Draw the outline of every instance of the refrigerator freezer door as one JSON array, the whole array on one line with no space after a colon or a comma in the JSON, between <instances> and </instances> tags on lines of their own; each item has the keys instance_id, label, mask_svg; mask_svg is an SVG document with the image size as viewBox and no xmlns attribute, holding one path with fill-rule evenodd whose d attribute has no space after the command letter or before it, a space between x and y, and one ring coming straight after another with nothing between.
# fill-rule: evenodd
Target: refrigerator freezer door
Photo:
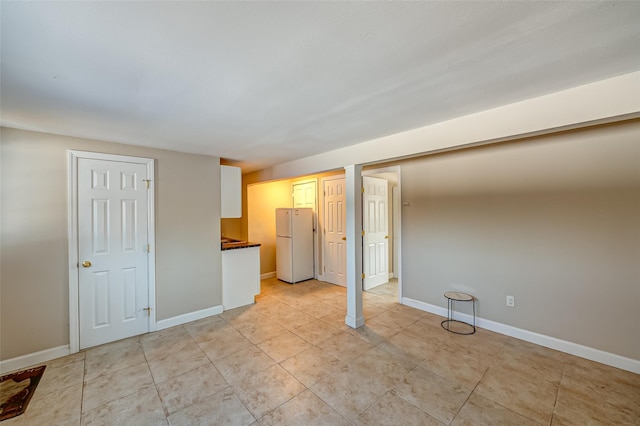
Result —
<instances>
[{"instance_id":1,"label":"refrigerator freezer door","mask_svg":"<svg viewBox=\"0 0 640 426\"><path fill-rule=\"evenodd\" d=\"M292 210L287 208L277 208L276 211L276 236L292 237L292 225L291 216Z\"/></svg>"},{"instance_id":2,"label":"refrigerator freezer door","mask_svg":"<svg viewBox=\"0 0 640 426\"><path fill-rule=\"evenodd\" d=\"M313 213L311 209L305 208L293 210L292 222L293 234L293 266L292 264L294 282L303 281L314 277L313 248Z\"/></svg>"},{"instance_id":3,"label":"refrigerator freezer door","mask_svg":"<svg viewBox=\"0 0 640 426\"><path fill-rule=\"evenodd\" d=\"M277 279L291 283L293 282L293 270L292 266L293 262L292 255L292 240L291 238L276 236L276 269Z\"/></svg>"}]
</instances>

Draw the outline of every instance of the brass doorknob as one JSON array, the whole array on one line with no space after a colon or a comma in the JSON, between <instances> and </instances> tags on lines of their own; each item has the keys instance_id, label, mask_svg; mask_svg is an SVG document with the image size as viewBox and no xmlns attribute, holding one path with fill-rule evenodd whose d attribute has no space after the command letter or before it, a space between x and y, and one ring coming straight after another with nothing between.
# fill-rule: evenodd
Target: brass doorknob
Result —
<instances>
[{"instance_id":1,"label":"brass doorknob","mask_svg":"<svg viewBox=\"0 0 640 426\"><path fill-rule=\"evenodd\" d=\"M347 238L346 237L342 237L342 240L346 240Z\"/></svg>"},{"instance_id":2,"label":"brass doorknob","mask_svg":"<svg viewBox=\"0 0 640 426\"><path fill-rule=\"evenodd\" d=\"M93 265L92 264L90 261L83 261L82 264L83 267L87 268Z\"/></svg>"},{"instance_id":3,"label":"brass doorknob","mask_svg":"<svg viewBox=\"0 0 640 426\"><path fill-rule=\"evenodd\" d=\"M386 234L385 239L388 239L390 237L387 235Z\"/></svg>"}]
</instances>

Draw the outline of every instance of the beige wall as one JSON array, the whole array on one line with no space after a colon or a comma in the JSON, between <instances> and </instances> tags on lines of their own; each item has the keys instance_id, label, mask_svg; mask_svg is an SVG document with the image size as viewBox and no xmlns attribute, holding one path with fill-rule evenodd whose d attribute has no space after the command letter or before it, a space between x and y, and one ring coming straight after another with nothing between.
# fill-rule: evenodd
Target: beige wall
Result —
<instances>
[{"instance_id":1,"label":"beige wall","mask_svg":"<svg viewBox=\"0 0 640 426\"><path fill-rule=\"evenodd\" d=\"M479 317L640 360L640 342L637 329L640 320L640 122L636 121L412 160L402 162L402 203L410 203L402 209L403 296L433 305L446 306L443 294L448 289L459 289L477 295ZM515 295L515 308L505 307L505 295Z\"/></svg>"},{"instance_id":2,"label":"beige wall","mask_svg":"<svg viewBox=\"0 0 640 426\"><path fill-rule=\"evenodd\" d=\"M222 304L219 235L219 158L202 156L55 135L2 128L0 149L2 174L1 199L2 203L0 297L0 358L4 360L69 343L68 312L67 172L67 149L155 158L156 220L156 287L157 319L160 320Z\"/></svg>"},{"instance_id":3,"label":"beige wall","mask_svg":"<svg viewBox=\"0 0 640 426\"><path fill-rule=\"evenodd\" d=\"M225 218L221 220L221 235L226 237L231 238L242 240L246 240L247 238L243 231L242 226L242 218Z\"/></svg>"},{"instance_id":4,"label":"beige wall","mask_svg":"<svg viewBox=\"0 0 640 426\"><path fill-rule=\"evenodd\" d=\"M248 196L248 212L247 216L249 225L248 240L261 243L260 269L262 274L268 273L276 271L276 242L275 219L275 208L291 207L291 180L285 180L249 186L247 190Z\"/></svg>"},{"instance_id":5,"label":"beige wall","mask_svg":"<svg viewBox=\"0 0 640 426\"><path fill-rule=\"evenodd\" d=\"M640 98L638 91L639 71L509 104L394 134L279 164L260 173L264 180L273 180L336 169L352 164L372 164L389 161L389 159L404 158L474 145L480 145L530 136L554 133L563 130L581 128L589 124L617 122L625 117L637 117L640 112Z\"/></svg>"},{"instance_id":6,"label":"beige wall","mask_svg":"<svg viewBox=\"0 0 640 426\"><path fill-rule=\"evenodd\" d=\"M635 325L640 323L640 147L640 120L629 121L401 161L377 164L373 168L401 165L402 171L402 267L404 296L426 303L446 307L443 291L454 288L470 292L478 297L478 315L483 318L639 360L640 346ZM253 214L243 215L243 229L254 229L261 212L257 207ZM272 178L268 171L243 176L253 184ZM505 307L505 295L516 296L516 308ZM275 265L264 261L262 273L274 271Z\"/></svg>"},{"instance_id":7,"label":"beige wall","mask_svg":"<svg viewBox=\"0 0 640 426\"><path fill-rule=\"evenodd\" d=\"M229 231L229 236L236 232L239 238L261 243L261 274L276 272L275 208L292 207L292 184L301 181L317 178L318 184L317 190L319 195L322 190L320 178L345 173L342 169L318 174L310 175L284 180L269 182L260 182L266 176L259 172L243 175L243 212L242 223L239 227L236 223L228 223L226 218L223 222L223 233ZM320 248L317 261L322 262ZM322 196L318 196L319 203L322 203ZM241 233L237 232L238 228L242 229Z\"/></svg>"}]
</instances>

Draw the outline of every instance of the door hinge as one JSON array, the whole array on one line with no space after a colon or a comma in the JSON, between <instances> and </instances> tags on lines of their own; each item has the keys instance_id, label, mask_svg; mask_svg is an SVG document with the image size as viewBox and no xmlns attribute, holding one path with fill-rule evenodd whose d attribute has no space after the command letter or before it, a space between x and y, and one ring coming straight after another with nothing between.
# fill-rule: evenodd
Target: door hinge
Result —
<instances>
[{"instance_id":1,"label":"door hinge","mask_svg":"<svg viewBox=\"0 0 640 426\"><path fill-rule=\"evenodd\" d=\"M149 253L151 252L150 245L151 244L147 244L146 246L146 250L148 254Z\"/></svg>"},{"instance_id":2,"label":"door hinge","mask_svg":"<svg viewBox=\"0 0 640 426\"><path fill-rule=\"evenodd\" d=\"M366 274L362 273L362 279L365 279L365 275Z\"/></svg>"},{"instance_id":3,"label":"door hinge","mask_svg":"<svg viewBox=\"0 0 640 426\"><path fill-rule=\"evenodd\" d=\"M361 192L364 193L365 191L364 187L361 187Z\"/></svg>"},{"instance_id":4,"label":"door hinge","mask_svg":"<svg viewBox=\"0 0 640 426\"><path fill-rule=\"evenodd\" d=\"M151 316L151 312L150 314L151 308L149 307L143 308L144 311L147 311L148 316Z\"/></svg>"},{"instance_id":5,"label":"door hinge","mask_svg":"<svg viewBox=\"0 0 640 426\"><path fill-rule=\"evenodd\" d=\"M362 236L365 236L365 232L366 231L362 230Z\"/></svg>"},{"instance_id":6,"label":"door hinge","mask_svg":"<svg viewBox=\"0 0 640 426\"><path fill-rule=\"evenodd\" d=\"M144 181L146 185L146 189L149 189L150 188L150 184L151 180L149 179L143 179L143 181Z\"/></svg>"}]
</instances>

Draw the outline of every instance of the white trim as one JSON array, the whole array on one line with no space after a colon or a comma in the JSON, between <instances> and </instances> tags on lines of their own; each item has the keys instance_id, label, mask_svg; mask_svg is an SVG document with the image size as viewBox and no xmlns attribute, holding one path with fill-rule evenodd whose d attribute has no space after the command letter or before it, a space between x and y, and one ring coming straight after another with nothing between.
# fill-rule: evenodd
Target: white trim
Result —
<instances>
[{"instance_id":1,"label":"white trim","mask_svg":"<svg viewBox=\"0 0 640 426\"><path fill-rule=\"evenodd\" d=\"M402 191L401 166L398 166L397 179L397 185L392 192L392 202L394 202L393 211L394 219L394 232L393 236L394 240L394 249L396 250L394 262L394 277L397 278L398 286L398 302L401 302L403 295L402 262L402 201L401 197Z\"/></svg>"},{"instance_id":2,"label":"white trim","mask_svg":"<svg viewBox=\"0 0 640 426\"><path fill-rule=\"evenodd\" d=\"M0 361L0 374L3 374L46 362L58 358L69 355L70 353L69 345L64 345L21 356L5 360Z\"/></svg>"},{"instance_id":3,"label":"white trim","mask_svg":"<svg viewBox=\"0 0 640 426\"><path fill-rule=\"evenodd\" d=\"M358 164L345 166L346 219L346 258L347 268L346 272L347 302L347 312L345 323L352 328L361 327L364 323L362 290L363 286L363 258L362 235L363 226L362 209L362 166Z\"/></svg>"},{"instance_id":4,"label":"white trim","mask_svg":"<svg viewBox=\"0 0 640 426\"><path fill-rule=\"evenodd\" d=\"M72 351L69 344L52 348L6 360L0 360L0 374L4 374L9 372L19 370L34 365L44 363L51 360L66 356L79 351ZM156 331L161 330L211 316L217 315L223 312L222 304L213 307L181 315L167 319L157 321L155 324Z\"/></svg>"},{"instance_id":5,"label":"white trim","mask_svg":"<svg viewBox=\"0 0 640 426\"><path fill-rule=\"evenodd\" d=\"M69 349L70 353L75 353L79 351L79 293L78 258L77 213L77 157L71 150L68 155L68 163L67 167L68 173L68 210L67 214L68 218L68 265L69 287Z\"/></svg>"},{"instance_id":6,"label":"white trim","mask_svg":"<svg viewBox=\"0 0 640 426\"><path fill-rule=\"evenodd\" d=\"M430 304L406 297L402 297L401 304L417 309L437 315L441 316L445 318L447 317L447 309L439 306ZM456 318L458 313L456 311ZM460 313L461 317L464 315Z\"/></svg>"},{"instance_id":7,"label":"white trim","mask_svg":"<svg viewBox=\"0 0 640 426\"><path fill-rule=\"evenodd\" d=\"M156 330L158 331L187 323L212 316L220 314L223 312L223 306L221 305L220 305L184 314L179 315L171 318L160 320L156 322Z\"/></svg>"},{"instance_id":8,"label":"white trim","mask_svg":"<svg viewBox=\"0 0 640 426\"><path fill-rule=\"evenodd\" d=\"M34 365L44 363L51 360L66 356L80 351L72 351L69 344L21 356L14 358L0 361L0 374L18 370ZM167 319L158 321L154 323L156 331L161 330L211 316L217 315L223 312L222 304L213 307L181 315Z\"/></svg>"},{"instance_id":9,"label":"white trim","mask_svg":"<svg viewBox=\"0 0 640 426\"><path fill-rule=\"evenodd\" d=\"M402 132L279 164L268 170L272 180L338 169L348 164L372 164L465 147L475 146L574 129L640 117L640 98L637 93L640 76L640 70L630 73L545 95L505 105L407 131Z\"/></svg>"},{"instance_id":10,"label":"white trim","mask_svg":"<svg viewBox=\"0 0 640 426\"><path fill-rule=\"evenodd\" d=\"M363 316L359 317L350 317L348 314L345 318L345 324L350 327L354 329L356 329L362 327L365 323L365 319Z\"/></svg>"},{"instance_id":11,"label":"white trim","mask_svg":"<svg viewBox=\"0 0 640 426\"><path fill-rule=\"evenodd\" d=\"M69 353L79 352L79 285L78 270L79 258L77 246L78 242L77 193L77 175L78 159L82 158L142 164L146 166L147 177L151 182L148 194L148 243L152 251L147 258L148 266L149 298L149 304L152 314L149 319L149 332L155 331L157 327L156 321L155 266L155 160L148 158L69 150L68 155L68 248L69 286Z\"/></svg>"},{"instance_id":12,"label":"white trim","mask_svg":"<svg viewBox=\"0 0 640 426\"><path fill-rule=\"evenodd\" d=\"M260 279L262 280L271 278L276 277L276 271L271 271L273 272L264 273L260 275Z\"/></svg>"},{"instance_id":13,"label":"white trim","mask_svg":"<svg viewBox=\"0 0 640 426\"><path fill-rule=\"evenodd\" d=\"M476 318L476 325L482 328L556 350L604 364L635 373L640 375L640 361L579 344L526 330L482 318ZM402 300L402 304L424 311L432 313L446 318L447 314L447 309L439 306L404 297ZM456 312L456 318L466 321L472 321L472 316L467 314Z\"/></svg>"}]
</instances>

